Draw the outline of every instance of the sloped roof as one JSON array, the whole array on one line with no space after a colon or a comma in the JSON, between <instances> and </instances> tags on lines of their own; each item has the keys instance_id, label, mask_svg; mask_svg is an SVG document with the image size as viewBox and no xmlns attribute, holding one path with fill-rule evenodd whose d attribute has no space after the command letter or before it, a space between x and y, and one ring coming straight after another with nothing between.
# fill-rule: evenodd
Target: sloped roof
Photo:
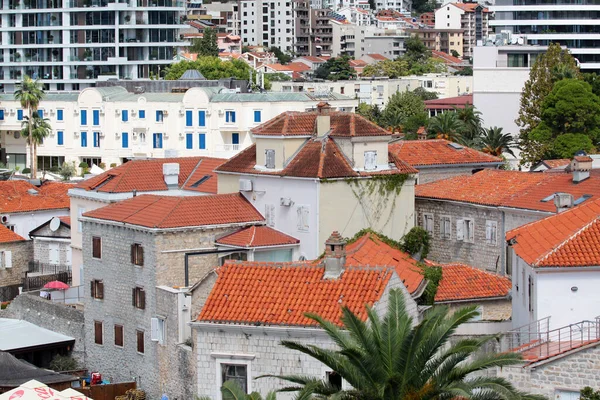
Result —
<instances>
[{"instance_id":1,"label":"sloped roof","mask_svg":"<svg viewBox=\"0 0 600 400\"><path fill-rule=\"evenodd\" d=\"M375 53L369 53L371 54L367 54L367 56L374 60L381 61L385 61L390 59L381 54ZM393 18L392 19L393 21Z\"/></svg>"},{"instance_id":2,"label":"sloped roof","mask_svg":"<svg viewBox=\"0 0 600 400\"><path fill-rule=\"evenodd\" d=\"M45 182L39 188L26 181L18 180L12 180L10 181L0 181L0 213L13 213L28 212L58 209L68 209L70 204L69 198L67 194L68 189L74 187L72 184L53 182Z\"/></svg>"},{"instance_id":3,"label":"sloped roof","mask_svg":"<svg viewBox=\"0 0 600 400\"><path fill-rule=\"evenodd\" d=\"M444 61L448 64L462 64L463 60L460 59L444 52L433 50L431 50L432 54L433 57L436 58L440 59ZM472 105L472 100L471 103Z\"/></svg>"},{"instance_id":4,"label":"sloped roof","mask_svg":"<svg viewBox=\"0 0 600 400\"><path fill-rule=\"evenodd\" d=\"M15 319L0 318L0 351L9 351L39 346L60 344L65 343L73 343L75 339L71 337L40 327L27 321Z\"/></svg>"},{"instance_id":5,"label":"sloped roof","mask_svg":"<svg viewBox=\"0 0 600 400\"><path fill-rule=\"evenodd\" d=\"M426 109L454 109L455 107L460 109L465 108L466 105L473 105L473 94L460 96L441 99L436 99L423 101Z\"/></svg>"},{"instance_id":6,"label":"sloped roof","mask_svg":"<svg viewBox=\"0 0 600 400\"><path fill-rule=\"evenodd\" d=\"M507 297L512 285L509 278L463 264L456 263L450 264L442 265L442 278L439 283L435 298L435 302L446 302L472 300L480 300L490 298L494 298Z\"/></svg>"},{"instance_id":7,"label":"sloped roof","mask_svg":"<svg viewBox=\"0 0 600 400\"><path fill-rule=\"evenodd\" d=\"M532 267L577 267L600 266L600 199L596 199L571 209L538 221L533 222L507 232L506 239L515 242L512 246L516 254Z\"/></svg>"},{"instance_id":8,"label":"sloped roof","mask_svg":"<svg viewBox=\"0 0 600 400\"><path fill-rule=\"evenodd\" d=\"M46 384L51 384L75 381L79 378L74 376L64 375L50 370L42 369L17 358L8 352L0 351L0 387L16 387L33 379Z\"/></svg>"},{"instance_id":9,"label":"sloped roof","mask_svg":"<svg viewBox=\"0 0 600 400\"><path fill-rule=\"evenodd\" d=\"M546 167L550 169L559 168L565 168L570 164L571 160L569 159L553 159L551 160L543 160L541 163L545 165Z\"/></svg>"},{"instance_id":10,"label":"sloped roof","mask_svg":"<svg viewBox=\"0 0 600 400\"><path fill-rule=\"evenodd\" d=\"M61 222L70 227L71 223L70 222L70 217L68 216L62 216L58 218L62 221Z\"/></svg>"},{"instance_id":11,"label":"sloped roof","mask_svg":"<svg viewBox=\"0 0 600 400\"><path fill-rule=\"evenodd\" d=\"M465 11L466 12L474 12L476 8L480 6L478 3L450 3L453 5ZM489 12L489 9L482 7L482 11L485 12Z\"/></svg>"},{"instance_id":12,"label":"sloped roof","mask_svg":"<svg viewBox=\"0 0 600 400\"><path fill-rule=\"evenodd\" d=\"M252 226L250 227L243 228L235 232L220 238L215 241L218 244L248 248L265 247L271 246L292 245L300 243L298 239L292 237L284 233L267 226Z\"/></svg>"},{"instance_id":13,"label":"sloped roof","mask_svg":"<svg viewBox=\"0 0 600 400\"><path fill-rule=\"evenodd\" d=\"M180 80L203 80L207 79L200 73L200 71L193 69L187 69L182 75L179 79Z\"/></svg>"},{"instance_id":14,"label":"sloped roof","mask_svg":"<svg viewBox=\"0 0 600 400\"><path fill-rule=\"evenodd\" d=\"M163 174L163 163L179 163L179 171L178 185L180 189L208 193L217 193L217 178L213 171L217 166L223 163L225 159L205 157L182 157L180 158L173 158L138 160L132 160L108 171L79 183L73 187L105 193L122 193L135 191L139 192L164 191L168 190Z\"/></svg>"},{"instance_id":15,"label":"sloped roof","mask_svg":"<svg viewBox=\"0 0 600 400\"><path fill-rule=\"evenodd\" d=\"M138 196L85 213L83 217L119 222L151 228L164 229L233 224L238 223L260 223L264 221L263 217L249 202L244 196L239 193L202 196L185 196L181 197L169 196L145 195Z\"/></svg>"},{"instance_id":16,"label":"sloped roof","mask_svg":"<svg viewBox=\"0 0 600 400\"><path fill-rule=\"evenodd\" d=\"M0 224L0 243L8 243L21 241L25 241L26 239L22 237L6 227L5 225Z\"/></svg>"},{"instance_id":17,"label":"sloped roof","mask_svg":"<svg viewBox=\"0 0 600 400\"><path fill-rule=\"evenodd\" d=\"M497 165L504 163L502 159L476 150L465 146L458 148L449 141L444 139L435 139L431 140L419 140L399 141L389 145L389 151L410 165L416 167L456 164L485 164L492 163Z\"/></svg>"}]
</instances>

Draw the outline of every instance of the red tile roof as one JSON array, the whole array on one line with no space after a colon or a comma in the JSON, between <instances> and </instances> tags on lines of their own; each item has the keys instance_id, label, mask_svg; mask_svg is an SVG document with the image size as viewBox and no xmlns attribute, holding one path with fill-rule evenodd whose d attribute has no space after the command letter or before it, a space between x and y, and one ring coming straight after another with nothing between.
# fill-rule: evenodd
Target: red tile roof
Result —
<instances>
[{"instance_id":1,"label":"red tile roof","mask_svg":"<svg viewBox=\"0 0 600 400\"><path fill-rule=\"evenodd\" d=\"M436 139L432 140L419 140L399 141L389 145L389 151L402 160L416 168L426 166L430 166L454 164L485 164L490 163L499 164L504 163L502 159L464 146L460 149L450 146L452 142L442 139Z\"/></svg>"},{"instance_id":2,"label":"red tile roof","mask_svg":"<svg viewBox=\"0 0 600 400\"><path fill-rule=\"evenodd\" d=\"M39 188L25 181L0 181L0 213L13 213L39 211L57 209L68 209L70 205L70 200L67 194L68 189L75 187L71 184L55 182L45 182Z\"/></svg>"},{"instance_id":3,"label":"red tile roof","mask_svg":"<svg viewBox=\"0 0 600 400\"><path fill-rule=\"evenodd\" d=\"M511 281L509 278L463 264L448 264L442 266L442 278L439 283L435 298L435 302L446 302L470 300L477 300L491 298L507 297L511 287Z\"/></svg>"},{"instance_id":4,"label":"red tile roof","mask_svg":"<svg viewBox=\"0 0 600 400\"><path fill-rule=\"evenodd\" d=\"M514 241L513 248L516 254L532 267L577 267L596 266L600 265L600 224L599 220L600 212L600 198L560 213L522 226L507 233L505 239Z\"/></svg>"},{"instance_id":5,"label":"red tile roof","mask_svg":"<svg viewBox=\"0 0 600 400\"><path fill-rule=\"evenodd\" d=\"M71 224L70 221L70 217L68 216L60 216L59 218L61 222L69 226L69 228Z\"/></svg>"},{"instance_id":6,"label":"red tile roof","mask_svg":"<svg viewBox=\"0 0 600 400\"><path fill-rule=\"evenodd\" d=\"M217 177L212 171L226 160L224 159L205 157L182 157L180 158L149 159L143 160L132 160L108 171L79 183L74 187L84 189L107 193L122 193L135 191L139 192L158 191L164 191L168 190L167 186L164 181L163 170L163 163L178 163L180 169L178 183L179 188L186 190L208 193L217 193ZM196 183L208 176L204 181L197 185Z\"/></svg>"},{"instance_id":7,"label":"red tile roof","mask_svg":"<svg viewBox=\"0 0 600 400\"><path fill-rule=\"evenodd\" d=\"M475 10L479 5L478 3L450 3L453 5L465 11L466 12L474 12ZM489 9L485 8L483 8L482 12L489 12Z\"/></svg>"},{"instance_id":8,"label":"red tile roof","mask_svg":"<svg viewBox=\"0 0 600 400\"><path fill-rule=\"evenodd\" d=\"M460 109L464 109L466 105L473 105L473 95L463 95L465 96L460 96L441 99L426 100L424 103L426 109L454 109L455 107Z\"/></svg>"},{"instance_id":9,"label":"red tile roof","mask_svg":"<svg viewBox=\"0 0 600 400\"><path fill-rule=\"evenodd\" d=\"M324 59L319 57L311 56L302 56L301 59L304 59L313 63L324 63L327 61Z\"/></svg>"},{"instance_id":10,"label":"red tile roof","mask_svg":"<svg viewBox=\"0 0 600 400\"><path fill-rule=\"evenodd\" d=\"M138 196L85 213L85 217L124 223L146 227L163 229L170 228L178 228L260 222L264 221L262 215L239 193L202 196L186 196L182 197L149 195Z\"/></svg>"},{"instance_id":11,"label":"red tile roof","mask_svg":"<svg viewBox=\"0 0 600 400\"><path fill-rule=\"evenodd\" d=\"M299 240L267 226L250 226L215 240L218 244L248 248L288 245L292 245L300 243Z\"/></svg>"},{"instance_id":12,"label":"red tile roof","mask_svg":"<svg viewBox=\"0 0 600 400\"><path fill-rule=\"evenodd\" d=\"M14 232L3 225L0 224L0 243L8 243L21 241L25 241L26 239L15 233Z\"/></svg>"},{"instance_id":13,"label":"red tile roof","mask_svg":"<svg viewBox=\"0 0 600 400\"><path fill-rule=\"evenodd\" d=\"M569 159L555 159L551 160L544 160L541 162L547 166L547 167L551 169L556 168L562 168L566 167L570 164L571 160Z\"/></svg>"},{"instance_id":14,"label":"red tile roof","mask_svg":"<svg viewBox=\"0 0 600 400\"><path fill-rule=\"evenodd\" d=\"M392 270L383 268L347 268L338 279L323 279L325 268L320 265L311 265L307 263L256 263L248 262L228 263L216 270L218 278L199 316L198 321L263 325L316 326L315 322L305 317L305 313L315 313L328 320L340 323L342 306L347 306L364 321L367 317L364 305L372 305L380 299L392 274Z\"/></svg>"},{"instance_id":15,"label":"red tile roof","mask_svg":"<svg viewBox=\"0 0 600 400\"><path fill-rule=\"evenodd\" d=\"M380 61L384 61L389 60L388 58L383 55L376 53L370 53L372 54L367 54L367 56L374 60Z\"/></svg>"}]
</instances>

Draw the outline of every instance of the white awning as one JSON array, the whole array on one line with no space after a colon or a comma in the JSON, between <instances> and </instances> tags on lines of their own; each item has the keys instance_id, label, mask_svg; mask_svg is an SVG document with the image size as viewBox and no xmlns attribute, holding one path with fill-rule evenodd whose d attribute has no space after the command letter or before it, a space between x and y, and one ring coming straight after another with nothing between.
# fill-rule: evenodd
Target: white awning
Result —
<instances>
[{"instance_id":1,"label":"white awning","mask_svg":"<svg viewBox=\"0 0 600 400\"><path fill-rule=\"evenodd\" d=\"M5 351L52 345L57 345L62 343L73 342L74 338L43 328L23 320L0 318L0 350Z\"/></svg>"}]
</instances>

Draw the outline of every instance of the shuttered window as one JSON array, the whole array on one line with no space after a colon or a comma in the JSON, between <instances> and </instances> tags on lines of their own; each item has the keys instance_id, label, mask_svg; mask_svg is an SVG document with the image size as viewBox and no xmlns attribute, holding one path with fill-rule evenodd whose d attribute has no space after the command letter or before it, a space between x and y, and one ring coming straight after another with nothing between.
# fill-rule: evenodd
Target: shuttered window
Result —
<instances>
[{"instance_id":1,"label":"shuttered window","mask_svg":"<svg viewBox=\"0 0 600 400\"><path fill-rule=\"evenodd\" d=\"M103 345L103 323L100 321L94 321L94 340L95 344Z\"/></svg>"},{"instance_id":2,"label":"shuttered window","mask_svg":"<svg viewBox=\"0 0 600 400\"><path fill-rule=\"evenodd\" d=\"M139 330L136 330L137 344L137 352L142 353L144 353L144 347L145 349L144 342L144 332Z\"/></svg>"},{"instance_id":3,"label":"shuttered window","mask_svg":"<svg viewBox=\"0 0 600 400\"><path fill-rule=\"evenodd\" d=\"M131 244L131 263L138 266L143 266L144 264L144 250L141 244Z\"/></svg>"},{"instance_id":4,"label":"shuttered window","mask_svg":"<svg viewBox=\"0 0 600 400\"><path fill-rule=\"evenodd\" d=\"M432 236L433 236L434 226L434 219L433 214L423 214L422 222L422 226L424 230L425 230Z\"/></svg>"},{"instance_id":5,"label":"shuttered window","mask_svg":"<svg viewBox=\"0 0 600 400\"><path fill-rule=\"evenodd\" d=\"M116 346L123 347L123 326L121 325L114 325L114 342Z\"/></svg>"},{"instance_id":6,"label":"shuttered window","mask_svg":"<svg viewBox=\"0 0 600 400\"><path fill-rule=\"evenodd\" d=\"M145 292L143 288L137 287L132 289L132 305L137 308L141 309L145 309Z\"/></svg>"},{"instance_id":7,"label":"shuttered window","mask_svg":"<svg viewBox=\"0 0 600 400\"><path fill-rule=\"evenodd\" d=\"M442 217L441 216L440 227L440 235L442 239L449 240L451 237L451 221L450 217L446 216Z\"/></svg>"},{"instance_id":8,"label":"shuttered window","mask_svg":"<svg viewBox=\"0 0 600 400\"><path fill-rule=\"evenodd\" d=\"M486 223L486 241L488 244L495 245L497 242L497 221L487 220Z\"/></svg>"},{"instance_id":9,"label":"shuttered window","mask_svg":"<svg viewBox=\"0 0 600 400\"><path fill-rule=\"evenodd\" d=\"M272 169L275 168L275 150L273 149L266 149L265 152L265 156L266 156L265 160L265 164L266 168Z\"/></svg>"},{"instance_id":10,"label":"shuttered window","mask_svg":"<svg viewBox=\"0 0 600 400\"><path fill-rule=\"evenodd\" d=\"M372 170L376 169L377 165L377 152L375 151L365 151L364 154L365 160L365 164L364 169L367 170Z\"/></svg>"},{"instance_id":11,"label":"shuttered window","mask_svg":"<svg viewBox=\"0 0 600 400\"><path fill-rule=\"evenodd\" d=\"M101 280L92 280L91 282L91 286L90 290L91 292L91 296L96 299L104 299L103 281Z\"/></svg>"},{"instance_id":12,"label":"shuttered window","mask_svg":"<svg viewBox=\"0 0 600 400\"><path fill-rule=\"evenodd\" d=\"M92 257L97 259L101 259L102 253L101 237L93 237L92 240Z\"/></svg>"}]
</instances>

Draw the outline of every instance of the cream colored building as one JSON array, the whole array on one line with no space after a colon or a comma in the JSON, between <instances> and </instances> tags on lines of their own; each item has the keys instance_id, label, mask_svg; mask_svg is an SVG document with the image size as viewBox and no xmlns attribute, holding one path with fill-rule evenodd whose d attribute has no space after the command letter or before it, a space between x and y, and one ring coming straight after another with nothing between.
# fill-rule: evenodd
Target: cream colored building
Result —
<instances>
[{"instance_id":1,"label":"cream colored building","mask_svg":"<svg viewBox=\"0 0 600 400\"><path fill-rule=\"evenodd\" d=\"M81 93L63 94L48 94L40 104L39 111L51 124L52 132L38 148L38 170L55 170L65 162L75 162L77 167L82 162L108 167L112 164L119 165L130 158L141 157L161 158L170 155L185 156L207 156L227 158L252 144L249 130L285 111L303 111L312 109L321 101L328 101L338 110L353 111L358 103L356 99L335 94L320 96L309 93L233 93L223 88L192 88L183 93L147 93L137 94L128 92L122 87L85 88ZM25 138L19 136L22 121L26 113L14 99L12 95L2 95L0 99L0 147L7 149L9 168L23 168L29 164Z\"/></svg>"}]
</instances>

